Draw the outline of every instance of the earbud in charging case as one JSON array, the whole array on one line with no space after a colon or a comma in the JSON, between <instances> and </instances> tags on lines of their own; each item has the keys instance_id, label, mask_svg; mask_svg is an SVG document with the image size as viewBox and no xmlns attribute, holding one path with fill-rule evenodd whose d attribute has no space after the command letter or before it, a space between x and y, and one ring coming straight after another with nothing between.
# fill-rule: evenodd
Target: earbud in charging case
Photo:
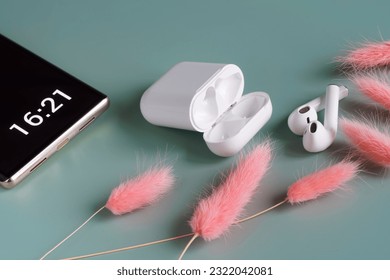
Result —
<instances>
[{"instance_id":1,"label":"earbud in charging case","mask_svg":"<svg viewBox=\"0 0 390 280\"><path fill-rule=\"evenodd\" d=\"M217 155L226 157L234 155L242 149L249 141L266 123L270 119L272 112L272 106L270 98L266 92L252 92L243 96L244 82L243 74L240 68L233 64L225 64L190 62L182 62L175 65L150 87L146 90L141 99L140 106L142 114L147 121L155 125L204 132L203 137L210 150Z\"/></svg>"}]
</instances>

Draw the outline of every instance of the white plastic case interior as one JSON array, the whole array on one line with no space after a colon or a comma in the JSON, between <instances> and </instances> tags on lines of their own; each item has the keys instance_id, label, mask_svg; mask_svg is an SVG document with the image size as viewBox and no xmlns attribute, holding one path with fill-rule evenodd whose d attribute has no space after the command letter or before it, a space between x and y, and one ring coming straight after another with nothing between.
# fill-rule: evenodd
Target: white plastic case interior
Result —
<instances>
[{"instance_id":1,"label":"white plastic case interior","mask_svg":"<svg viewBox=\"0 0 390 280\"><path fill-rule=\"evenodd\" d=\"M220 156L230 156L239 152L270 118L272 113L272 105L268 94L264 92L254 92L242 96L244 87L244 78L241 69L233 64L225 64L190 62L182 62L175 65L158 80L146 90L141 99L140 106L142 114L147 121L155 125L204 132L203 137L207 145L212 152Z\"/></svg>"}]
</instances>

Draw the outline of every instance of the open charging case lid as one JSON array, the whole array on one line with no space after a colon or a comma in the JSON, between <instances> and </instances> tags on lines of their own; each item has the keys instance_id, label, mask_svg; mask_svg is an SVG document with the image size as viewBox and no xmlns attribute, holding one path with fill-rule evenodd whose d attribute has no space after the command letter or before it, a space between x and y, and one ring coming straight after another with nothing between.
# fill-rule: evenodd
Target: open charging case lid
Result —
<instances>
[{"instance_id":1,"label":"open charging case lid","mask_svg":"<svg viewBox=\"0 0 390 280\"><path fill-rule=\"evenodd\" d=\"M141 99L140 105L142 114L147 121L155 125L198 131L204 133L203 138L211 151L220 156L230 156L239 152L270 118L272 113L272 105L268 94L264 92L253 92L243 96L244 82L243 74L240 68L233 64L225 64L190 62L182 62L175 65L150 87L146 90Z\"/></svg>"}]
</instances>

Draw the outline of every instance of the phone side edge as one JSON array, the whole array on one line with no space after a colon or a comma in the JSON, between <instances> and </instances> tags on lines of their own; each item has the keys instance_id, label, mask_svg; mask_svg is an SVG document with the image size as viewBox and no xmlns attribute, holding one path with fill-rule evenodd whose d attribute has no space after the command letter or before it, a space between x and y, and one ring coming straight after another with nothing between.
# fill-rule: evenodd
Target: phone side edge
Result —
<instances>
[{"instance_id":1,"label":"phone side edge","mask_svg":"<svg viewBox=\"0 0 390 280\"><path fill-rule=\"evenodd\" d=\"M103 99L94 107L87 113L64 132L55 140L44 149L36 156L31 160L23 167L13 175L9 178L7 178L3 181L0 181L0 185L6 189L10 189L14 187L18 184L38 167L44 161L45 161L56 152L60 150L62 147L58 148L66 139L71 140L89 125L92 121L98 117L105 111L106 111L110 104L109 98L107 96Z\"/></svg>"}]
</instances>

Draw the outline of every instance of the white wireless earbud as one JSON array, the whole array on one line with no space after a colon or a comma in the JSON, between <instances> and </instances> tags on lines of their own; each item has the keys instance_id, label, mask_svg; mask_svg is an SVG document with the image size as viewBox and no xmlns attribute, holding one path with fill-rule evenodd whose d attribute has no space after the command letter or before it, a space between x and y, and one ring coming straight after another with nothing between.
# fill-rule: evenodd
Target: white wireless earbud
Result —
<instances>
[{"instance_id":1,"label":"white wireless earbud","mask_svg":"<svg viewBox=\"0 0 390 280\"><path fill-rule=\"evenodd\" d=\"M333 142L336 136L338 123L338 112L340 91L340 87L336 85L329 85L326 90L325 107L324 126L317 120L309 124L306 129L303 135L303 145L305 149L310 152L319 152L324 150L328 148Z\"/></svg>"},{"instance_id":2,"label":"white wireless earbud","mask_svg":"<svg viewBox=\"0 0 390 280\"><path fill-rule=\"evenodd\" d=\"M288 124L291 130L296 134L301 135L303 134L303 145L306 150L310 152L319 152L324 150L332 144L336 136L338 123L338 113L339 101L348 95L348 90L345 86L329 85L326 90L326 95L315 99L306 104L301 106L290 114L288 120ZM324 125L319 122L316 112L321 110L325 108Z\"/></svg>"},{"instance_id":3,"label":"white wireless earbud","mask_svg":"<svg viewBox=\"0 0 390 280\"><path fill-rule=\"evenodd\" d=\"M318 118L317 113L325 108L326 95L317 98L299 107L290 114L288 118L288 125L291 131L297 135L302 135L306 129L309 123L316 121ZM345 86L340 86L339 89L340 94L339 95L339 100L341 100L347 96L348 96L348 90Z\"/></svg>"}]
</instances>

